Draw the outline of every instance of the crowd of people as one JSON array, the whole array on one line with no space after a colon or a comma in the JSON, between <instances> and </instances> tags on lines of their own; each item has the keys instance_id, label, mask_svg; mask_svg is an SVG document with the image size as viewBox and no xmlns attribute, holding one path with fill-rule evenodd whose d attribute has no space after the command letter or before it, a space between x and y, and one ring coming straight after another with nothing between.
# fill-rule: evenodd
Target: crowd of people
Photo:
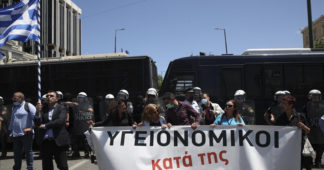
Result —
<instances>
[{"instance_id":1,"label":"crowd of people","mask_svg":"<svg viewBox=\"0 0 324 170\"><path fill-rule=\"evenodd\" d=\"M220 105L211 101L208 93L204 92L198 87L187 89L184 93L185 95L178 96L167 91L163 96L159 96L157 90L153 88L149 88L144 96L137 96L133 104L129 99L129 94L127 90L122 89L117 93L116 97L112 94L107 94L103 102L99 103L99 113L96 120L91 98L84 92L79 92L74 100L70 95L64 97L62 92L58 91L49 91L43 96L41 101L34 106L32 103L25 101L25 95L21 92L14 92L12 99L13 108L7 108L4 104L4 100L0 95L0 134L2 158L6 158L7 154L7 145L8 141L12 141L14 156L14 170L21 170L22 157L26 156L27 169L33 169L33 144L34 138L39 148L43 170L49 170L53 169L53 157L57 165L58 169L67 170L68 151L70 157L74 159L80 158L80 150L84 150L84 157L88 159L91 149L87 143L84 133L91 127L106 126L130 126L135 129L139 126L160 126L163 130L176 125L189 125L194 130L200 125L209 125L212 129L216 126L232 125L239 126L251 125L255 124L255 112L253 103L246 99L246 92L243 90L237 90L234 94L232 99L227 101L223 110ZM296 102L296 98L291 95L289 91L277 91L274 95L274 103L265 111L264 116L266 123L270 125L289 126L298 126L302 131L303 136L307 136L312 146L316 152L316 157L313 164L313 159L302 155L302 166L309 170L313 167L321 167L321 160L324 149L324 136L319 124L322 116L324 115L324 103L321 98L321 91L314 89L309 92L308 97L308 101L304 107L303 112L297 112L295 108ZM304 147L305 138L301 141Z\"/></svg>"}]
</instances>

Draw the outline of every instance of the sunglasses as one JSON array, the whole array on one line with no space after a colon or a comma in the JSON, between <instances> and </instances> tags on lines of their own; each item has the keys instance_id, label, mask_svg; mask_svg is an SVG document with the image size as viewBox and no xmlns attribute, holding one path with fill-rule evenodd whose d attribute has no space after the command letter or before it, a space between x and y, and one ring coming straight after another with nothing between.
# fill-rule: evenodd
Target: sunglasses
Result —
<instances>
[{"instance_id":1,"label":"sunglasses","mask_svg":"<svg viewBox=\"0 0 324 170\"><path fill-rule=\"evenodd\" d=\"M232 105L228 104L224 106L227 108L230 108L234 106Z\"/></svg>"}]
</instances>

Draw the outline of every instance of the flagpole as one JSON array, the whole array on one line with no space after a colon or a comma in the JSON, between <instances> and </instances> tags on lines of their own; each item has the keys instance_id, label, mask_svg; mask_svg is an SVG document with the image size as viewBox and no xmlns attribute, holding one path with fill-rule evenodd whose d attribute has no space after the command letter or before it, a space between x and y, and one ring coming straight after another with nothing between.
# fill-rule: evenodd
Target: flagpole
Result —
<instances>
[{"instance_id":1,"label":"flagpole","mask_svg":"<svg viewBox=\"0 0 324 170\"><path fill-rule=\"evenodd\" d=\"M40 22L40 0L39 1L37 6L38 10L37 9L38 17L38 25L40 33L39 38L39 42L37 44L37 52L38 68L37 67L38 74L38 101L40 104L41 100L41 54L40 56L41 50L41 39Z\"/></svg>"}]
</instances>

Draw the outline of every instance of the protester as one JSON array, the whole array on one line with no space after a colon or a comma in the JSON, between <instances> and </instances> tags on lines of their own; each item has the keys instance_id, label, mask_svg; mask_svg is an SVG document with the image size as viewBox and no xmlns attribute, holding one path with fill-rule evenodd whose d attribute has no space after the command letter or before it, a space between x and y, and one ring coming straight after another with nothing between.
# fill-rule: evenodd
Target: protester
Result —
<instances>
[{"instance_id":1,"label":"protester","mask_svg":"<svg viewBox=\"0 0 324 170\"><path fill-rule=\"evenodd\" d=\"M26 156L27 170L33 170L33 153L32 148L34 133L33 128L34 124L33 120L35 116L36 108L31 103L25 102L25 98L23 92L15 92L12 97L13 103L12 113L9 128L11 132L10 136L12 137L13 145L14 159L14 163L13 170L20 170L21 168L22 159L23 151L25 152Z\"/></svg>"},{"instance_id":2,"label":"protester","mask_svg":"<svg viewBox=\"0 0 324 170\"><path fill-rule=\"evenodd\" d=\"M212 103L208 94L206 93L202 93L202 95L201 106L203 110L202 112L202 116L205 121L204 124L208 125L213 123L214 122L216 117L220 114L223 114L224 112L224 110L216 103Z\"/></svg>"},{"instance_id":3,"label":"protester","mask_svg":"<svg viewBox=\"0 0 324 170\"><path fill-rule=\"evenodd\" d=\"M318 89L314 89L309 91L308 96L309 101L307 103L305 107L306 118L309 126L311 130L309 134L308 135L309 140L316 153L316 157L315 159L314 166L317 168L321 168L321 161L324 149L324 134L321 130L319 125L319 121L324 114L324 101L322 101L321 91L317 90Z\"/></svg>"},{"instance_id":4,"label":"protester","mask_svg":"<svg viewBox=\"0 0 324 170\"><path fill-rule=\"evenodd\" d=\"M9 134L8 130L9 124L9 119L10 121L8 110L6 106L4 106L4 101L2 96L0 96L0 135L1 153L2 153L0 158L2 159L6 158L7 154L7 142Z\"/></svg>"},{"instance_id":5,"label":"protester","mask_svg":"<svg viewBox=\"0 0 324 170\"><path fill-rule=\"evenodd\" d=\"M190 88L186 90L185 93L185 100L184 102L192 106L192 109L193 107L196 111L196 112L200 114L200 117L202 112L200 107L197 102L197 101L194 100L195 95L194 90L193 88Z\"/></svg>"},{"instance_id":6,"label":"protester","mask_svg":"<svg viewBox=\"0 0 324 170\"><path fill-rule=\"evenodd\" d=\"M147 104L149 105L145 106L142 116L142 122L139 123L138 126L161 126L162 128L166 128L167 126L167 125L166 121L164 117L160 115L159 108L157 105L153 104Z\"/></svg>"},{"instance_id":7,"label":"protester","mask_svg":"<svg viewBox=\"0 0 324 170\"><path fill-rule=\"evenodd\" d=\"M193 88L194 94L194 100L198 102L201 101L202 97L202 91L200 87L195 87Z\"/></svg>"},{"instance_id":8,"label":"protester","mask_svg":"<svg viewBox=\"0 0 324 170\"><path fill-rule=\"evenodd\" d=\"M58 103L59 99L57 93L54 91L49 91L47 94L48 105L42 105L41 103L37 103L37 109L35 122L39 128L38 130L37 141L40 146L40 150L42 161L42 170L54 170L53 163L53 156L59 170L68 170L67 158L66 151L70 143L70 138L65 126L67 112L66 114L66 108L62 104Z\"/></svg>"},{"instance_id":9,"label":"protester","mask_svg":"<svg viewBox=\"0 0 324 170\"><path fill-rule=\"evenodd\" d=\"M213 124L210 125L213 127L214 127L217 125L236 125L241 126L246 124L238 112L237 108L237 104L235 100L230 100L226 102L225 109L225 113L223 114L218 115L216 119Z\"/></svg>"},{"instance_id":10,"label":"protester","mask_svg":"<svg viewBox=\"0 0 324 170\"><path fill-rule=\"evenodd\" d=\"M295 107L296 101L295 97L294 97L290 95L286 95L282 100L281 104L283 113L276 118L271 114L270 116L264 116L270 120L266 120L272 123L271 124L282 126L296 126L303 130L302 131L303 136L309 133L310 132L310 128L309 127L305 125L306 121L306 117L302 113L296 112ZM302 156L302 166L305 166L307 170L311 169L311 165L306 162L306 158ZM304 138L302 138L301 145L302 143L302 152L305 141Z\"/></svg>"},{"instance_id":11,"label":"protester","mask_svg":"<svg viewBox=\"0 0 324 170\"><path fill-rule=\"evenodd\" d=\"M174 94L167 92L163 97L163 101L166 106L167 110L166 109L165 117L167 121L169 127L173 125L191 125L192 129L196 129L199 124L200 120L200 116L198 112L194 109L193 109L191 105L187 104L188 103L178 101L175 97Z\"/></svg>"},{"instance_id":12,"label":"protester","mask_svg":"<svg viewBox=\"0 0 324 170\"><path fill-rule=\"evenodd\" d=\"M101 126L132 126L133 124L132 116L127 113L127 109L126 102L123 100L118 100L120 101L115 101L112 103L112 107L109 115L105 120L98 122L94 123L92 120L88 121L88 124L94 126L94 127Z\"/></svg>"}]
</instances>

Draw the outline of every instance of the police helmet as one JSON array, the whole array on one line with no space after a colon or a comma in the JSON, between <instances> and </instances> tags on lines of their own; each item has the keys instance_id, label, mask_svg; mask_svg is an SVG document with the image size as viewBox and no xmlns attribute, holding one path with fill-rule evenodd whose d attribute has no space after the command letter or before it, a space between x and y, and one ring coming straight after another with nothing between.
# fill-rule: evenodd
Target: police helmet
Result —
<instances>
[{"instance_id":1,"label":"police helmet","mask_svg":"<svg viewBox=\"0 0 324 170\"><path fill-rule=\"evenodd\" d=\"M309 91L308 95L308 99L311 100L312 97L315 96L321 96L321 91L320 91L316 89L313 89Z\"/></svg>"},{"instance_id":2,"label":"police helmet","mask_svg":"<svg viewBox=\"0 0 324 170\"><path fill-rule=\"evenodd\" d=\"M80 92L79 94L78 92L77 98L87 97L87 94L84 92Z\"/></svg>"},{"instance_id":3,"label":"police helmet","mask_svg":"<svg viewBox=\"0 0 324 170\"><path fill-rule=\"evenodd\" d=\"M200 87L194 87L193 90L195 95L200 95L202 91Z\"/></svg>"},{"instance_id":4,"label":"police helmet","mask_svg":"<svg viewBox=\"0 0 324 170\"><path fill-rule=\"evenodd\" d=\"M275 92L274 97L274 101L278 101L278 97L281 96L283 96L287 94L283 91L278 90L280 91Z\"/></svg>"},{"instance_id":5,"label":"police helmet","mask_svg":"<svg viewBox=\"0 0 324 170\"><path fill-rule=\"evenodd\" d=\"M122 100L128 100L129 96L129 94L127 90L123 89L122 89L118 92L117 97L119 100L121 99Z\"/></svg>"},{"instance_id":6,"label":"police helmet","mask_svg":"<svg viewBox=\"0 0 324 170\"><path fill-rule=\"evenodd\" d=\"M245 96L246 94L247 93L243 90L237 90L234 95L234 97L237 96Z\"/></svg>"},{"instance_id":7,"label":"police helmet","mask_svg":"<svg viewBox=\"0 0 324 170\"><path fill-rule=\"evenodd\" d=\"M149 88L147 91L147 95L151 95L157 97L158 95L158 93L156 89L154 88Z\"/></svg>"},{"instance_id":8,"label":"police helmet","mask_svg":"<svg viewBox=\"0 0 324 170\"><path fill-rule=\"evenodd\" d=\"M58 96L57 96L61 101L63 98L63 93L60 91L56 91L56 92Z\"/></svg>"},{"instance_id":9,"label":"police helmet","mask_svg":"<svg viewBox=\"0 0 324 170\"><path fill-rule=\"evenodd\" d=\"M110 94L107 94L105 97L105 99L114 99L114 95Z\"/></svg>"}]
</instances>

